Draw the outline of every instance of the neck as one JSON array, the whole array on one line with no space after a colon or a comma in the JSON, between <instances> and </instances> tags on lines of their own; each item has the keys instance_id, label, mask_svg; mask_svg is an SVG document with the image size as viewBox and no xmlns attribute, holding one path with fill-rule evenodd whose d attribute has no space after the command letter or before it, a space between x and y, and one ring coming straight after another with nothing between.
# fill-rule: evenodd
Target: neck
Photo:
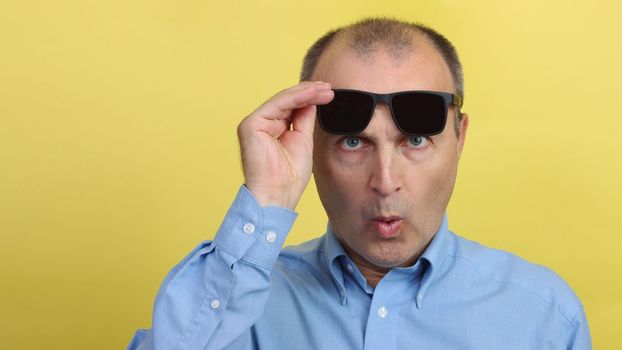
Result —
<instances>
[{"instance_id":1,"label":"neck","mask_svg":"<svg viewBox=\"0 0 622 350\"><path fill-rule=\"evenodd\" d=\"M370 286L371 285L374 289L379 282L388 272L392 268L377 266L371 263L362 256L353 250L342 242L344 249L353 262L355 263Z\"/></svg>"}]
</instances>

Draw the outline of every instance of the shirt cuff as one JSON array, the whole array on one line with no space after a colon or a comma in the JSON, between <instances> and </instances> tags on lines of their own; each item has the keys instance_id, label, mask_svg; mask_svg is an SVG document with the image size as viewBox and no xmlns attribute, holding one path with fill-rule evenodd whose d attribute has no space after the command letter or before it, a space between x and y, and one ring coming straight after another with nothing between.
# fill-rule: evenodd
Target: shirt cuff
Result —
<instances>
[{"instance_id":1,"label":"shirt cuff","mask_svg":"<svg viewBox=\"0 0 622 350\"><path fill-rule=\"evenodd\" d=\"M239 190L217 233L213 243L216 248L231 256L236 260L242 260L271 270L280 252L284 242L297 216L296 212L286 208L274 206L261 207L250 191L243 184Z\"/></svg>"}]
</instances>

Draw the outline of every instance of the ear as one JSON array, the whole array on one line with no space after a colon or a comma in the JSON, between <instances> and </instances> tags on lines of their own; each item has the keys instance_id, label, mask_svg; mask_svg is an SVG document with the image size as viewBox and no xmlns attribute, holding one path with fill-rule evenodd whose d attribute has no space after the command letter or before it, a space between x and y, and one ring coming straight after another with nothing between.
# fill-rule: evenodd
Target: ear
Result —
<instances>
[{"instance_id":1,"label":"ear","mask_svg":"<svg viewBox=\"0 0 622 350\"><path fill-rule=\"evenodd\" d=\"M461 113L461 118L459 124L459 131L460 131L458 139L457 146L458 155L460 155L462 151L466 139L469 122L469 118L467 114L465 113Z\"/></svg>"}]
</instances>

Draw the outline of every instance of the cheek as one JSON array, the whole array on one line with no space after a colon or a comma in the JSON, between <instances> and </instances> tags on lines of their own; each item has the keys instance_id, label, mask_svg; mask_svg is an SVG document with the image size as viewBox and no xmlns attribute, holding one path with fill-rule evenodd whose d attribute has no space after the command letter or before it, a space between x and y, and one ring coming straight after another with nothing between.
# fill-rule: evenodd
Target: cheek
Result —
<instances>
[{"instance_id":1,"label":"cheek","mask_svg":"<svg viewBox=\"0 0 622 350\"><path fill-rule=\"evenodd\" d=\"M352 158L346 159L341 159L337 157L333 157L326 161L326 169L325 173L326 179L332 189L332 193L336 199L346 197L354 197L361 192L363 183L365 178L363 166L361 161L353 161Z\"/></svg>"},{"instance_id":2,"label":"cheek","mask_svg":"<svg viewBox=\"0 0 622 350\"><path fill-rule=\"evenodd\" d=\"M342 159L334 155L318 154L314 162L314 176L320 198L328 215L334 218L341 216L348 215L348 209L354 209L359 197L363 196L362 190L365 180L362 163L354 161L350 159Z\"/></svg>"},{"instance_id":3,"label":"cheek","mask_svg":"<svg viewBox=\"0 0 622 350\"><path fill-rule=\"evenodd\" d=\"M457 161L451 154L447 154L442 157L437 157L424 166L419 168L421 177L426 180L417 182L415 193L421 194L422 201L418 201L419 209L436 212L445 210L453 189L456 175Z\"/></svg>"}]
</instances>

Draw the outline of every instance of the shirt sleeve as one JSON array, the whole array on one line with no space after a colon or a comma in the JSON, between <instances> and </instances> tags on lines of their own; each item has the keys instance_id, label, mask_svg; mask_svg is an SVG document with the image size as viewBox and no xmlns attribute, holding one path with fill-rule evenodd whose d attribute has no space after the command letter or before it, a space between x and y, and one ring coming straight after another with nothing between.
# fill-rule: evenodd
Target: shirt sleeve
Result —
<instances>
[{"instance_id":1,"label":"shirt sleeve","mask_svg":"<svg viewBox=\"0 0 622 350\"><path fill-rule=\"evenodd\" d=\"M220 349L239 342L240 338L248 335L251 327L262 314L270 289L270 272L280 252L285 239L298 214L288 209L279 207L261 207L246 187L242 186L224 219L213 241L204 241L168 273L161 286L154 304L152 326L151 330L138 330L127 350L191 350L209 348Z\"/></svg>"},{"instance_id":2,"label":"shirt sleeve","mask_svg":"<svg viewBox=\"0 0 622 350\"><path fill-rule=\"evenodd\" d=\"M568 344L567 348L571 350L592 350L592 345L590 333L586 316L583 307L580 307L578 313L574 318L572 322L573 330L568 340Z\"/></svg>"}]
</instances>

